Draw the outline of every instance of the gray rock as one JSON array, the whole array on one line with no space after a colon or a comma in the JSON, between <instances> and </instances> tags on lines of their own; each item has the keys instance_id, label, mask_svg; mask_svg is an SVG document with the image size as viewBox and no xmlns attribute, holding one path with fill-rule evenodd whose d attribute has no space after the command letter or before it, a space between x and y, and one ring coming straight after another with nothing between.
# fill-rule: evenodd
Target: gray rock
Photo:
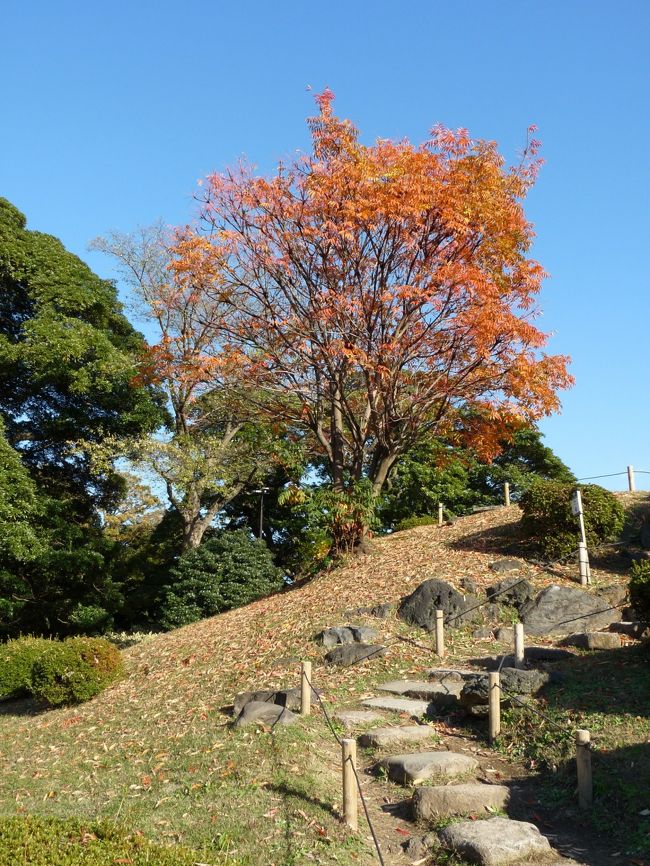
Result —
<instances>
[{"instance_id":1,"label":"gray rock","mask_svg":"<svg viewBox=\"0 0 650 866\"><path fill-rule=\"evenodd\" d=\"M300 717L286 708L277 704L260 701L251 701L244 706L234 723L234 727L240 727L252 724L257 724L261 723L272 726L281 725L289 725L295 723Z\"/></svg>"},{"instance_id":2,"label":"gray rock","mask_svg":"<svg viewBox=\"0 0 650 866\"><path fill-rule=\"evenodd\" d=\"M626 622L612 623L609 627L610 631L625 635L636 640L640 640L650 634L650 630L647 624L637 621L635 622Z\"/></svg>"},{"instance_id":3,"label":"gray rock","mask_svg":"<svg viewBox=\"0 0 650 866\"><path fill-rule=\"evenodd\" d=\"M467 783L421 788L415 791L412 800L412 807L416 820L429 820L460 815L466 815L499 809L505 809L509 801L510 791L506 786L477 783Z\"/></svg>"},{"instance_id":4,"label":"gray rock","mask_svg":"<svg viewBox=\"0 0 650 866\"><path fill-rule=\"evenodd\" d=\"M621 640L620 635L612 632L583 632L573 634L563 639L562 644L568 646L573 646L584 649L595 650L605 650L621 648Z\"/></svg>"},{"instance_id":5,"label":"gray rock","mask_svg":"<svg viewBox=\"0 0 650 866\"><path fill-rule=\"evenodd\" d=\"M442 609L445 615L446 627L458 627L464 623L472 620L476 612L467 613L469 607L473 607L476 600L473 596L464 596L450 584L444 581L435 579L429 579L421 584L408 596L403 599L398 610L398 616L408 623L431 631L435 630L435 623L436 609Z\"/></svg>"},{"instance_id":6,"label":"gray rock","mask_svg":"<svg viewBox=\"0 0 650 866\"><path fill-rule=\"evenodd\" d=\"M620 605L627 601L628 595L628 589L627 585L613 584L608 586L599 588L595 590L595 594L603 599L603 606L611 605L615 606Z\"/></svg>"},{"instance_id":7,"label":"gray rock","mask_svg":"<svg viewBox=\"0 0 650 866\"><path fill-rule=\"evenodd\" d=\"M505 573L518 572L524 567L523 563L519 560L511 558L502 558L489 564L489 568L497 573Z\"/></svg>"},{"instance_id":8,"label":"gray rock","mask_svg":"<svg viewBox=\"0 0 650 866\"><path fill-rule=\"evenodd\" d=\"M461 588L468 594L476 595L480 593L480 588L477 582L473 579L469 577L465 577L461 579L460 584Z\"/></svg>"},{"instance_id":9,"label":"gray rock","mask_svg":"<svg viewBox=\"0 0 650 866\"><path fill-rule=\"evenodd\" d=\"M449 751L437 751L397 755L391 756L381 760L374 766L375 772L384 771L392 781L405 785L414 785L433 778L451 778L464 775L475 771L478 767L478 761L466 755Z\"/></svg>"},{"instance_id":10,"label":"gray rock","mask_svg":"<svg viewBox=\"0 0 650 866\"><path fill-rule=\"evenodd\" d=\"M345 616L359 616L366 615L381 619L387 618L395 608L395 604L391 603L383 603L370 607L366 606L353 609L346 612Z\"/></svg>"},{"instance_id":11,"label":"gray rock","mask_svg":"<svg viewBox=\"0 0 650 866\"><path fill-rule=\"evenodd\" d=\"M262 690L240 693L235 698L233 709L233 715L238 716L242 710L248 703L255 702L262 702L279 705L293 711L300 710L301 704L301 691L299 687L282 690ZM312 700L317 701L317 690L312 689Z\"/></svg>"},{"instance_id":12,"label":"gray rock","mask_svg":"<svg viewBox=\"0 0 650 866\"><path fill-rule=\"evenodd\" d=\"M365 660L371 660L385 654L386 647L379 645L369 645L362 643L352 643L338 646L328 652L325 657L325 661L330 664L343 666L347 666L358 663Z\"/></svg>"},{"instance_id":13,"label":"gray rock","mask_svg":"<svg viewBox=\"0 0 650 866\"><path fill-rule=\"evenodd\" d=\"M362 702L364 706L376 709L394 711L392 712L406 713L415 718L419 718L428 715L430 711L430 703L425 700L418 700L403 698L387 697L378 697L367 699Z\"/></svg>"},{"instance_id":14,"label":"gray rock","mask_svg":"<svg viewBox=\"0 0 650 866\"><path fill-rule=\"evenodd\" d=\"M499 604L504 604L512 606L519 610L533 598L535 594L534 588L531 582L526 579L516 578L508 578L497 582L486 589L486 594L489 599Z\"/></svg>"},{"instance_id":15,"label":"gray rock","mask_svg":"<svg viewBox=\"0 0 650 866\"><path fill-rule=\"evenodd\" d=\"M526 662L550 662L559 661L574 657L575 654L567 650L555 647L537 646L525 647L524 653Z\"/></svg>"},{"instance_id":16,"label":"gray rock","mask_svg":"<svg viewBox=\"0 0 650 866\"><path fill-rule=\"evenodd\" d=\"M503 667L500 672L500 681L503 691L504 704L508 701L510 695L523 696L536 694L545 684L549 682L550 676L547 672L536 670L521 670L509 667ZM489 682L487 674L475 674L472 678L468 678L465 682L459 698L460 704L467 709L482 705L488 705Z\"/></svg>"},{"instance_id":17,"label":"gray rock","mask_svg":"<svg viewBox=\"0 0 650 866\"><path fill-rule=\"evenodd\" d=\"M494 636L492 628L488 627L482 627L477 629L473 632L472 637L475 640L492 640Z\"/></svg>"},{"instance_id":18,"label":"gray rock","mask_svg":"<svg viewBox=\"0 0 650 866\"><path fill-rule=\"evenodd\" d=\"M486 866L502 866L526 858L551 855L552 850L548 841L533 824L497 817L485 820L461 822L447 826L439 834L442 844L455 852L463 859Z\"/></svg>"},{"instance_id":19,"label":"gray rock","mask_svg":"<svg viewBox=\"0 0 650 866\"><path fill-rule=\"evenodd\" d=\"M496 632L496 640L500 642L512 644L514 641L514 627L500 627Z\"/></svg>"},{"instance_id":20,"label":"gray rock","mask_svg":"<svg viewBox=\"0 0 650 866\"><path fill-rule=\"evenodd\" d=\"M429 682L410 680L391 681L378 686L380 690L411 698L426 700L441 706L446 705L450 706L457 702L462 686L462 679L450 681L440 682Z\"/></svg>"},{"instance_id":21,"label":"gray rock","mask_svg":"<svg viewBox=\"0 0 650 866\"><path fill-rule=\"evenodd\" d=\"M571 587L552 585L545 588L521 609L520 614L527 635L536 635L553 634L568 635L580 627L588 626L595 629L608 627L610 623L621 620L620 610L610 610L606 600L586 591Z\"/></svg>"},{"instance_id":22,"label":"gray rock","mask_svg":"<svg viewBox=\"0 0 650 866\"><path fill-rule=\"evenodd\" d=\"M332 647L356 642L359 643L365 643L374 641L378 636L377 630L370 627L349 625L342 627L332 627L324 629L316 638L323 645L327 647Z\"/></svg>"},{"instance_id":23,"label":"gray rock","mask_svg":"<svg viewBox=\"0 0 650 866\"><path fill-rule=\"evenodd\" d=\"M370 710L342 710L335 712L333 718L347 728L353 728L359 725L369 724L375 721L383 720L385 718L381 714Z\"/></svg>"},{"instance_id":24,"label":"gray rock","mask_svg":"<svg viewBox=\"0 0 650 866\"><path fill-rule=\"evenodd\" d=\"M427 675L430 681L442 683L461 682L468 676L472 675L475 671L469 670L438 668L427 670Z\"/></svg>"},{"instance_id":25,"label":"gray rock","mask_svg":"<svg viewBox=\"0 0 650 866\"><path fill-rule=\"evenodd\" d=\"M400 743L409 742L420 742L429 739L437 734L435 730L425 725L409 725L405 726L394 726L374 729L363 734L358 739L359 745L363 747L376 748L383 748Z\"/></svg>"},{"instance_id":26,"label":"gray rock","mask_svg":"<svg viewBox=\"0 0 650 866\"><path fill-rule=\"evenodd\" d=\"M406 857L414 861L420 861L425 858L430 851L440 844L436 833L429 833L422 836L412 836L403 846L403 850Z\"/></svg>"}]
</instances>

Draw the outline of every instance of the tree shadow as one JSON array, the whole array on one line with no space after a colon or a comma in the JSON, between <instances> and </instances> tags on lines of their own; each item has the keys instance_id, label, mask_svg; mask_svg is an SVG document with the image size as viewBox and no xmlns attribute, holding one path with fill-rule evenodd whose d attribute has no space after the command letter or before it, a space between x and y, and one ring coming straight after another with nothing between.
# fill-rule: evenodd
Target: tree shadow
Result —
<instances>
[{"instance_id":1,"label":"tree shadow","mask_svg":"<svg viewBox=\"0 0 650 866\"><path fill-rule=\"evenodd\" d=\"M34 717L48 712L51 708L46 704L31 697L19 698L4 699L0 701L0 716Z\"/></svg>"}]
</instances>

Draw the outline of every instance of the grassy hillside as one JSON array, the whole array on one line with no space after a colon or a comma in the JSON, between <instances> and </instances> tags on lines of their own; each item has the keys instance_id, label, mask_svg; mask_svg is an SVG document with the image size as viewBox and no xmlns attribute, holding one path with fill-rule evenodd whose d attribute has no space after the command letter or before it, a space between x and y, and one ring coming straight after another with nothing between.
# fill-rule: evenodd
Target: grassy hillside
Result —
<instances>
[{"instance_id":1,"label":"grassy hillside","mask_svg":"<svg viewBox=\"0 0 650 866\"><path fill-rule=\"evenodd\" d=\"M0 812L5 815L28 814L85 820L110 819L153 840L192 847L209 863L373 863L365 831L352 839L340 827L337 810L340 805L338 751L320 713L272 736L254 731L231 731L225 711L236 693L251 688L298 685L300 659L312 659L315 682L333 706L355 706L371 684L398 673L421 673L435 663L429 634L408 628L393 617L383 621L345 615L347 609L399 599L429 576L458 582L466 576L485 586L497 579L487 566L503 549L512 555L519 512L515 506L468 517L449 527L422 527L373 541L373 554L359 557L299 588L176 631L151 638L125 652L129 677L88 704L70 709L40 712L29 702L0 705ZM351 669L333 670L322 666L323 651L312 639L319 629L352 621L379 627L382 643L390 644L387 655ZM450 662L476 656L477 648L468 631L458 630L450 635ZM620 745L631 745L650 735L646 717L639 719L636 704L629 708L634 724L622 725ZM626 579L621 569L610 559L592 569L595 586ZM563 577L527 566L537 585L561 581ZM379 814L384 788L369 790L370 806ZM558 574L572 575L576 567L565 566ZM268 847L260 860L260 840ZM395 640L407 635L417 643Z\"/></svg>"}]
</instances>

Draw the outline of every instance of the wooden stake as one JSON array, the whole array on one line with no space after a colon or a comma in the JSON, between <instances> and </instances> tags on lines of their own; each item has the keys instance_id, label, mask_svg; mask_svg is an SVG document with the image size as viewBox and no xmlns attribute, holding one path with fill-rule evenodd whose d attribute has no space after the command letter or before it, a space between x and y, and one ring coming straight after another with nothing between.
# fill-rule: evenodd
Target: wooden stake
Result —
<instances>
[{"instance_id":1,"label":"wooden stake","mask_svg":"<svg viewBox=\"0 0 650 866\"><path fill-rule=\"evenodd\" d=\"M522 623L516 623L514 627L514 656L515 654L514 664L515 668L520 669L524 667L525 654L524 641L524 627Z\"/></svg>"},{"instance_id":2,"label":"wooden stake","mask_svg":"<svg viewBox=\"0 0 650 866\"><path fill-rule=\"evenodd\" d=\"M342 769L343 791L343 812L344 822L355 832L358 828L358 804L357 787L354 769L356 766L356 758L357 744L355 739L342 739Z\"/></svg>"},{"instance_id":3,"label":"wooden stake","mask_svg":"<svg viewBox=\"0 0 650 866\"><path fill-rule=\"evenodd\" d=\"M500 721L500 700L501 696L500 681L500 673L491 671L488 675L489 699L489 740L492 745L500 733L501 728Z\"/></svg>"},{"instance_id":4,"label":"wooden stake","mask_svg":"<svg viewBox=\"0 0 650 866\"><path fill-rule=\"evenodd\" d=\"M306 716L310 715L311 709L311 704L312 688L311 684L312 670L312 665L310 661L303 661L301 665L301 705L300 712L302 716Z\"/></svg>"},{"instance_id":5,"label":"wooden stake","mask_svg":"<svg viewBox=\"0 0 650 866\"><path fill-rule=\"evenodd\" d=\"M504 482L504 497L505 505L506 507L510 506L510 485L507 481L505 484Z\"/></svg>"},{"instance_id":6,"label":"wooden stake","mask_svg":"<svg viewBox=\"0 0 650 866\"><path fill-rule=\"evenodd\" d=\"M579 542L578 553L580 576L581 585L587 585L591 583L590 566L589 564L588 551L586 544L582 542Z\"/></svg>"},{"instance_id":7,"label":"wooden stake","mask_svg":"<svg viewBox=\"0 0 650 866\"><path fill-rule=\"evenodd\" d=\"M436 617L435 624L435 651L439 658L444 658L445 654L444 631L444 611L438 608L435 613Z\"/></svg>"},{"instance_id":8,"label":"wooden stake","mask_svg":"<svg viewBox=\"0 0 650 866\"><path fill-rule=\"evenodd\" d=\"M590 732L587 730L580 729L576 731L576 757L579 805L581 809L587 809L591 807L593 802L593 786L590 743Z\"/></svg>"},{"instance_id":9,"label":"wooden stake","mask_svg":"<svg viewBox=\"0 0 650 866\"><path fill-rule=\"evenodd\" d=\"M439 503L438 508L438 526L442 526L443 522L444 508L443 503Z\"/></svg>"},{"instance_id":10,"label":"wooden stake","mask_svg":"<svg viewBox=\"0 0 650 866\"><path fill-rule=\"evenodd\" d=\"M636 491L634 470L632 465L628 465L627 468L628 480L628 484L629 492L634 492Z\"/></svg>"}]
</instances>

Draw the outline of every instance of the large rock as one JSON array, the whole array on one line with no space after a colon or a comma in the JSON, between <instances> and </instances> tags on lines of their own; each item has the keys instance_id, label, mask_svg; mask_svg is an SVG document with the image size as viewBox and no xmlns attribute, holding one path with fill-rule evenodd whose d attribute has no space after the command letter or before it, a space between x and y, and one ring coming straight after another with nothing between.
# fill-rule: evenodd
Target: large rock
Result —
<instances>
[{"instance_id":1,"label":"large rock","mask_svg":"<svg viewBox=\"0 0 650 866\"><path fill-rule=\"evenodd\" d=\"M301 707L301 691L299 687L282 690L262 690L240 693L235 697L233 709L233 715L238 716L247 704L253 702L262 702L279 705L293 711L298 711ZM312 701L317 701L317 690L312 688Z\"/></svg>"},{"instance_id":2,"label":"large rock","mask_svg":"<svg viewBox=\"0 0 650 866\"><path fill-rule=\"evenodd\" d=\"M447 817L480 813L487 811L505 809L508 803L510 793L508 788L504 786L479 783L467 783L439 786L423 787L415 791L412 800L412 806L414 814L417 820L435 820Z\"/></svg>"},{"instance_id":3,"label":"large rock","mask_svg":"<svg viewBox=\"0 0 650 866\"><path fill-rule=\"evenodd\" d=\"M501 604L507 604L519 610L533 598L535 593L532 583L526 579L509 578L497 582L486 589L486 594L489 599Z\"/></svg>"},{"instance_id":4,"label":"large rock","mask_svg":"<svg viewBox=\"0 0 650 866\"><path fill-rule=\"evenodd\" d=\"M605 650L621 648L621 640L620 635L613 632L583 632L570 635L562 641L563 645L592 650Z\"/></svg>"},{"instance_id":5,"label":"large rock","mask_svg":"<svg viewBox=\"0 0 650 866\"><path fill-rule=\"evenodd\" d=\"M362 643L353 643L338 646L328 652L325 657L326 663L342 666L349 666L367 660L371 660L385 654L386 647L379 645L369 645Z\"/></svg>"},{"instance_id":6,"label":"large rock","mask_svg":"<svg viewBox=\"0 0 650 866\"><path fill-rule=\"evenodd\" d=\"M456 853L463 859L486 866L501 866L537 856L544 857L550 855L552 850L548 841L533 824L497 817L485 820L461 822L447 826L439 834L442 844Z\"/></svg>"},{"instance_id":7,"label":"large rock","mask_svg":"<svg viewBox=\"0 0 650 866\"><path fill-rule=\"evenodd\" d=\"M377 630L370 627L347 625L349 626L327 628L318 634L316 639L325 647L332 647L352 643L367 643L375 640L378 636Z\"/></svg>"},{"instance_id":8,"label":"large rock","mask_svg":"<svg viewBox=\"0 0 650 866\"><path fill-rule=\"evenodd\" d=\"M468 612L469 608L473 607L476 601L475 597L470 595L464 596L450 584L444 581L435 579L429 579L421 584L408 596L403 599L398 610L398 616L408 623L431 631L435 630L436 610L441 608L444 613L447 627L457 627L472 620L475 612Z\"/></svg>"},{"instance_id":9,"label":"large rock","mask_svg":"<svg viewBox=\"0 0 650 866\"><path fill-rule=\"evenodd\" d=\"M429 682L413 680L397 680L388 682L378 686L379 690L411 698L426 700L441 706L452 706L457 702L462 686L462 679L443 682Z\"/></svg>"},{"instance_id":10,"label":"large rock","mask_svg":"<svg viewBox=\"0 0 650 866\"><path fill-rule=\"evenodd\" d=\"M234 727L240 727L252 724L257 724L261 723L274 727L277 725L289 725L295 723L300 717L286 708L277 704L260 701L253 701L246 704L237 718L234 723Z\"/></svg>"},{"instance_id":11,"label":"large rock","mask_svg":"<svg viewBox=\"0 0 650 866\"><path fill-rule=\"evenodd\" d=\"M610 623L621 620L621 610L611 610L606 600L586 591L571 587L552 585L544 589L521 609L520 614L527 635L543 635L550 634L567 635L574 632L580 627L593 629L606 628Z\"/></svg>"},{"instance_id":12,"label":"large rock","mask_svg":"<svg viewBox=\"0 0 650 866\"><path fill-rule=\"evenodd\" d=\"M489 568L497 573L505 574L506 573L518 572L522 569L523 564L520 560L509 558L503 558L490 563Z\"/></svg>"},{"instance_id":13,"label":"large rock","mask_svg":"<svg viewBox=\"0 0 650 866\"><path fill-rule=\"evenodd\" d=\"M400 743L411 742L421 742L436 736L436 731L432 728L425 725L407 725L405 726L394 726L374 729L363 734L358 738L359 746L371 748L383 748Z\"/></svg>"},{"instance_id":14,"label":"large rock","mask_svg":"<svg viewBox=\"0 0 650 866\"><path fill-rule=\"evenodd\" d=\"M430 779L439 778L451 778L465 775L474 772L478 767L478 761L464 754L448 751L437 751L397 755L384 758L375 765L375 772L385 772L391 780L404 785L414 785Z\"/></svg>"},{"instance_id":15,"label":"large rock","mask_svg":"<svg viewBox=\"0 0 650 866\"><path fill-rule=\"evenodd\" d=\"M436 833L428 833L422 836L415 836L411 837L403 845L403 850L406 857L411 860L422 863L432 849L438 847L439 843L438 837Z\"/></svg>"},{"instance_id":16,"label":"large rock","mask_svg":"<svg viewBox=\"0 0 650 866\"><path fill-rule=\"evenodd\" d=\"M500 672L500 683L502 687L502 699L506 704L510 696L526 696L535 694L549 681L550 676L547 672L536 670L522 670L513 668L503 667ZM476 674L466 679L459 700L461 705L467 709L488 704L489 690L489 680L487 674Z\"/></svg>"},{"instance_id":17,"label":"large rock","mask_svg":"<svg viewBox=\"0 0 650 866\"><path fill-rule=\"evenodd\" d=\"M345 616L357 616L366 615L381 619L387 619L395 608L393 603L388 602L375 605L371 607L366 606L353 609L346 612Z\"/></svg>"}]
</instances>

